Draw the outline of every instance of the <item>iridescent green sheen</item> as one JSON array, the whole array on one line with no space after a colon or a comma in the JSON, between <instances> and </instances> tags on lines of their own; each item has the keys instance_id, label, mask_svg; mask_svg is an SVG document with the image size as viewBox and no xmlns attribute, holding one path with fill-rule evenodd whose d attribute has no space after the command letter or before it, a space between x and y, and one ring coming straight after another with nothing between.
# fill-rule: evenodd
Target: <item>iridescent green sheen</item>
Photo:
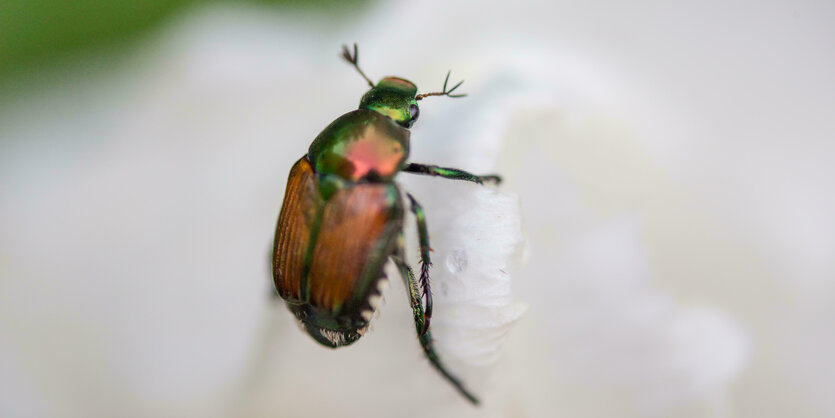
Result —
<instances>
[{"instance_id":1,"label":"iridescent green sheen","mask_svg":"<svg viewBox=\"0 0 835 418\"><path fill-rule=\"evenodd\" d=\"M411 108L416 105L415 97L417 93L417 87L409 81L398 77L385 77L377 85L366 93L361 100L360 109L367 109L375 111L389 117L399 124L406 127L410 126L413 118Z\"/></svg>"},{"instance_id":2,"label":"iridescent green sheen","mask_svg":"<svg viewBox=\"0 0 835 418\"><path fill-rule=\"evenodd\" d=\"M348 113L335 120L318 135L309 148L308 157L319 175L334 174L348 181L356 182L362 179L371 179L379 181L393 179L397 172L402 169L409 152L409 141L410 131L398 125L390 118L380 113L365 109L360 109Z\"/></svg>"}]
</instances>

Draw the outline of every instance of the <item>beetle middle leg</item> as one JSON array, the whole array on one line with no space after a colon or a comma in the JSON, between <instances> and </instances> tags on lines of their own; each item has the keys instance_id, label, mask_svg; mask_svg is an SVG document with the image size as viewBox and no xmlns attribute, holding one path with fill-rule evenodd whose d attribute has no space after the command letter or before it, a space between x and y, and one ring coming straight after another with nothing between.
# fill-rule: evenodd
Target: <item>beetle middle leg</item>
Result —
<instances>
[{"instance_id":1,"label":"beetle middle leg","mask_svg":"<svg viewBox=\"0 0 835 418\"><path fill-rule=\"evenodd\" d=\"M420 343L426 357L437 371L446 379L465 397L474 404L479 404L478 399L464 387L462 382L445 368L435 350L431 333L428 329L428 323L425 319L422 303L421 294L413 272L405 260L405 252L403 248L403 237L401 233L399 239L400 243L396 252L391 257L398 269L405 283L412 307L414 315L416 329Z\"/></svg>"},{"instance_id":2,"label":"beetle middle leg","mask_svg":"<svg viewBox=\"0 0 835 418\"><path fill-rule=\"evenodd\" d=\"M497 184L501 183L502 179L499 175L494 174L486 175L476 175L463 170L458 169L413 163L409 163L402 171L406 172L425 175L436 176L449 179L469 181L481 184L485 182L493 182Z\"/></svg>"}]
</instances>

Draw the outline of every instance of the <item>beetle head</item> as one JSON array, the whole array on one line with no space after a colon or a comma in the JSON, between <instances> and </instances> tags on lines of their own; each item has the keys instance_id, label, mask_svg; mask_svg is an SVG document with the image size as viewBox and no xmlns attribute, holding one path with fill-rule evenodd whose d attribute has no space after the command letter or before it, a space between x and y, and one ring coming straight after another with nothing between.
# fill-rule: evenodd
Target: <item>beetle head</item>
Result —
<instances>
[{"instance_id":1,"label":"beetle head","mask_svg":"<svg viewBox=\"0 0 835 418\"><path fill-rule=\"evenodd\" d=\"M362 97L359 108L373 110L384 115L389 117L403 127L409 128L417 120L419 113L419 109L416 102L417 87L410 81L397 77L385 77Z\"/></svg>"}]
</instances>

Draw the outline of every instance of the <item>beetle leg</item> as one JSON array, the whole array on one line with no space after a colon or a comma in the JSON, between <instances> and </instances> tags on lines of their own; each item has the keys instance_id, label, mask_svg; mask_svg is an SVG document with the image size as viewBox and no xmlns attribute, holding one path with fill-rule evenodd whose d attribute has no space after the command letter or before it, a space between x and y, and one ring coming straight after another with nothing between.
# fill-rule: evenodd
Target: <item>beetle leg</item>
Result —
<instances>
[{"instance_id":1,"label":"beetle leg","mask_svg":"<svg viewBox=\"0 0 835 418\"><path fill-rule=\"evenodd\" d=\"M462 180L474 182L482 185L485 181L497 184L501 183L502 180L500 176L495 174L479 176L462 170L431 165L427 165L414 163L409 163L402 171L418 174L443 177L449 179Z\"/></svg>"},{"instance_id":2,"label":"beetle leg","mask_svg":"<svg viewBox=\"0 0 835 418\"><path fill-rule=\"evenodd\" d=\"M424 314L421 299L420 292L412 270L405 261L405 254L401 244L396 254L392 255L392 259L397 266L408 290L414 314L419 341L426 357L435 369L458 390L458 392L474 404L478 404L479 400L465 388L460 380L449 372L441 362L434 348L433 339L431 333L428 328L424 329L428 324L424 320ZM402 244L402 234L400 238Z\"/></svg>"},{"instance_id":3,"label":"beetle leg","mask_svg":"<svg viewBox=\"0 0 835 418\"><path fill-rule=\"evenodd\" d=\"M433 307L432 296L429 278L429 269L432 264L430 258L430 248L427 226L424 212L421 206L411 194L407 193L406 194L410 201L410 207L416 219L420 244L421 262L421 272L419 281L422 289L423 297L425 300L425 323L424 332L429 328Z\"/></svg>"},{"instance_id":4,"label":"beetle leg","mask_svg":"<svg viewBox=\"0 0 835 418\"><path fill-rule=\"evenodd\" d=\"M404 252L401 248L398 252L391 257L397 266L408 292L415 322L416 330L419 336L425 334L428 330L428 325L426 321L421 296L421 292L416 281L412 270L405 260ZM402 234L399 239L402 241Z\"/></svg>"}]
</instances>

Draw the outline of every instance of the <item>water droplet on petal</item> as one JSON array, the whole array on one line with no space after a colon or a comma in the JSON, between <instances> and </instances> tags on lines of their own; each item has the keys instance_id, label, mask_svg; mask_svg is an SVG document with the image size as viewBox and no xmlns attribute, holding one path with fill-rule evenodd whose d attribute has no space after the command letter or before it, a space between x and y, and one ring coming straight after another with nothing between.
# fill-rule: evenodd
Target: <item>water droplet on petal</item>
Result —
<instances>
[{"instance_id":1,"label":"water droplet on petal","mask_svg":"<svg viewBox=\"0 0 835 418\"><path fill-rule=\"evenodd\" d=\"M468 263L468 259L467 252L462 249L453 249L446 259L446 266L449 271L454 274L462 273L467 269Z\"/></svg>"}]
</instances>

